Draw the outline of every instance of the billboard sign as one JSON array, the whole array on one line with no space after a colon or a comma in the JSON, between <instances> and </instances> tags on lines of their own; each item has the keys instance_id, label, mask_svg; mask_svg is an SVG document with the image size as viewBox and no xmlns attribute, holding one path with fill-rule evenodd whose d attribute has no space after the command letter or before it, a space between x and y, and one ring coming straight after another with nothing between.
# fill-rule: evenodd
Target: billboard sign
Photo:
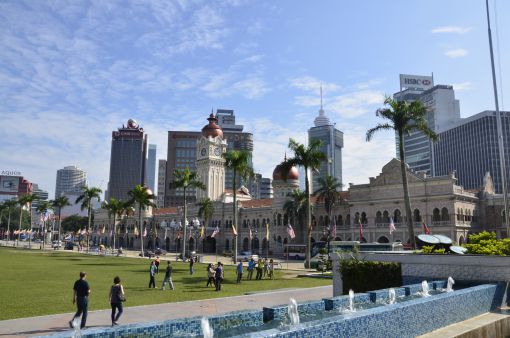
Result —
<instances>
[{"instance_id":1,"label":"billboard sign","mask_svg":"<svg viewBox=\"0 0 510 338\"><path fill-rule=\"evenodd\" d=\"M433 77L431 76L407 75L409 74L400 74L400 86L401 90L404 89L408 89L425 90L429 89L433 87Z\"/></svg>"},{"instance_id":2,"label":"billboard sign","mask_svg":"<svg viewBox=\"0 0 510 338\"><path fill-rule=\"evenodd\" d=\"M17 193L19 190L19 177L13 176L0 176L0 192Z\"/></svg>"}]
</instances>

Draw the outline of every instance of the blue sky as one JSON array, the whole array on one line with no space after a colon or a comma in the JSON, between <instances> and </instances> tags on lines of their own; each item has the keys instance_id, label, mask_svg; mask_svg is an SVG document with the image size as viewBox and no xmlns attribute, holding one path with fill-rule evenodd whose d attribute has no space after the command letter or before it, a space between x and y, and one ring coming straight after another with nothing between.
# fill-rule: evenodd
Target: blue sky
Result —
<instances>
[{"instance_id":1,"label":"blue sky","mask_svg":"<svg viewBox=\"0 0 510 338\"><path fill-rule=\"evenodd\" d=\"M24 176L54 194L56 169L69 165L77 165L88 172L90 184L105 188L108 180L111 132L133 117L149 134L150 142L158 145L158 158L166 158L166 131L171 130L200 130L212 107L234 109L238 120L255 139L254 168L267 177L282 159L290 136L305 143L307 129L311 126L319 108L319 85L323 83L325 112L344 134L343 182L364 183L395 155L393 135L381 133L370 144L364 141L365 131L377 123L374 112L382 103L384 94L391 94L399 90L399 73L427 75L434 73L435 84L454 84L463 117L494 108L484 2L480 0L384 1L245 1L241 0L219 1L0 1L0 108L2 144L0 148L0 170L20 170ZM490 0L490 5L497 8L496 16L492 14L493 33L496 46L496 66L500 64L503 88L510 87L509 42L510 1ZM510 95L507 89L500 106L510 103Z\"/></svg>"}]
</instances>

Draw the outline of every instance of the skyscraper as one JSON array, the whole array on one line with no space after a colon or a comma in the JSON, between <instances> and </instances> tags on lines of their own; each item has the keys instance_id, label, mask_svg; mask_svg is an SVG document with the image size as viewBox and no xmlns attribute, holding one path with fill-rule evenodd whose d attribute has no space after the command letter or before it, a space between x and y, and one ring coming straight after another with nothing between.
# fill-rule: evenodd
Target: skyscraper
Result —
<instances>
[{"instance_id":1,"label":"skyscraper","mask_svg":"<svg viewBox=\"0 0 510 338\"><path fill-rule=\"evenodd\" d=\"M77 193L81 192L81 187L87 185L87 176L86 172L80 169L76 166L67 166L62 169L57 170L56 181L55 198L61 197L60 196L65 193Z\"/></svg>"},{"instance_id":2,"label":"skyscraper","mask_svg":"<svg viewBox=\"0 0 510 338\"><path fill-rule=\"evenodd\" d=\"M460 121L450 129L439 133L439 140L433 144L434 153L435 172L437 176L446 175L456 170L457 184L467 189L477 189L483 186L484 177L488 171L493 179L495 191L502 194L502 180L497 136L496 113L492 111L485 111ZM503 132L504 151L507 171L509 171L510 165L510 112L501 112ZM507 178L510 173L506 172Z\"/></svg>"},{"instance_id":3,"label":"skyscraper","mask_svg":"<svg viewBox=\"0 0 510 338\"><path fill-rule=\"evenodd\" d=\"M154 144L149 144L148 150L147 165L147 184L149 188L154 192L152 193L156 193L155 187L156 163L156 152L157 146Z\"/></svg>"},{"instance_id":4,"label":"skyscraper","mask_svg":"<svg viewBox=\"0 0 510 338\"><path fill-rule=\"evenodd\" d=\"M335 177L340 184L342 184L342 159L343 137L343 133L339 130L335 128L335 124L332 124L329 119L325 114L322 102L322 87L321 90L321 102L319 114L314 121L314 126L308 130L308 140L318 139L322 141L321 151L326 154L326 160L321 163L318 174L313 171L311 181L311 191L312 193L319 188L318 179L321 177L330 176Z\"/></svg>"},{"instance_id":5,"label":"skyscraper","mask_svg":"<svg viewBox=\"0 0 510 338\"><path fill-rule=\"evenodd\" d=\"M421 76L400 74L400 91L394 94L394 99L398 101L414 101L418 100L422 101L427 109L427 120L429 128L438 133L450 128L460 120L460 114L459 101L455 98L455 94L452 86L442 85L434 85L432 76ZM413 132L409 135L404 135L404 151L406 162L414 171L423 171L430 175L438 175L434 172L433 155L434 148L431 140L421 132ZM397 141L396 154L399 159L398 142L398 137Z\"/></svg>"},{"instance_id":6,"label":"skyscraper","mask_svg":"<svg viewBox=\"0 0 510 338\"><path fill-rule=\"evenodd\" d=\"M160 159L158 163L158 181L157 200L157 204L158 208L163 208L164 206L165 189L166 175L166 165L167 161L163 159Z\"/></svg>"},{"instance_id":7,"label":"skyscraper","mask_svg":"<svg viewBox=\"0 0 510 338\"><path fill-rule=\"evenodd\" d=\"M108 194L107 198L113 197L118 199L125 200L129 199L128 193L138 184L146 184L146 174L145 170L147 147L147 136L135 120L129 119L126 126L123 126L116 131L112 131L112 142L110 166L110 171L108 187Z\"/></svg>"}]
</instances>

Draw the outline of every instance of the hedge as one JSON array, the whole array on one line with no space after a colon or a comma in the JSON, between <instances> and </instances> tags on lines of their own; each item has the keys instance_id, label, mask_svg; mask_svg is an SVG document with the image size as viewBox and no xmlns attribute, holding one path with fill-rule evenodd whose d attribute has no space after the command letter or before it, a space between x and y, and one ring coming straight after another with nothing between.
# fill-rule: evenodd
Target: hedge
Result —
<instances>
[{"instance_id":1,"label":"hedge","mask_svg":"<svg viewBox=\"0 0 510 338\"><path fill-rule=\"evenodd\" d=\"M354 290L356 292L363 292L402 286L402 276L400 263L377 262L357 260L342 260L340 269L343 281L343 294L347 294L350 289Z\"/></svg>"}]
</instances>

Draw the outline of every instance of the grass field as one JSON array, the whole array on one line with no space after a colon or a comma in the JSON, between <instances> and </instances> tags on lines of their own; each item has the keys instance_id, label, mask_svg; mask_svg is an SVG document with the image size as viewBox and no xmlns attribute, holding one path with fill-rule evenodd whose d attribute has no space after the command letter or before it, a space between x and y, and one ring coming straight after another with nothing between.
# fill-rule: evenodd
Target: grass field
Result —
<instances>
[{"instance_id":1,"label":"grass field","mask_svg":"<svg viewBox=\"0 0 510 338\"><path fill-rule=\"evenodd\" d=\"M163 273L156 276L156 289L148 289L149 277L149 261L135 258L91 256L68 252L39 252L4 248L0 248L0 320L72 312L76 309L72 303L72 288L75 280L79 278L79 271L86 271L91 290L89 301L89 310L109 309L108 297L109 289L115 276L120 276L125 289L127 301L124 306L133 306L242 295L247 292L285 288L331 285L331 280L304 278L297 278L283 270L275 271L276 280L244 281L240 284L235 283L235 271L233 266L225 266L225 278L221 292L215 292L213 287L206 288L206 264L195 264L195 275L189 275L189 264L180 262L171 262L174 268L173 279L176 291L160 291ZM161 262L164 267L166 262Z\"/></svg>"}]
</instances>

